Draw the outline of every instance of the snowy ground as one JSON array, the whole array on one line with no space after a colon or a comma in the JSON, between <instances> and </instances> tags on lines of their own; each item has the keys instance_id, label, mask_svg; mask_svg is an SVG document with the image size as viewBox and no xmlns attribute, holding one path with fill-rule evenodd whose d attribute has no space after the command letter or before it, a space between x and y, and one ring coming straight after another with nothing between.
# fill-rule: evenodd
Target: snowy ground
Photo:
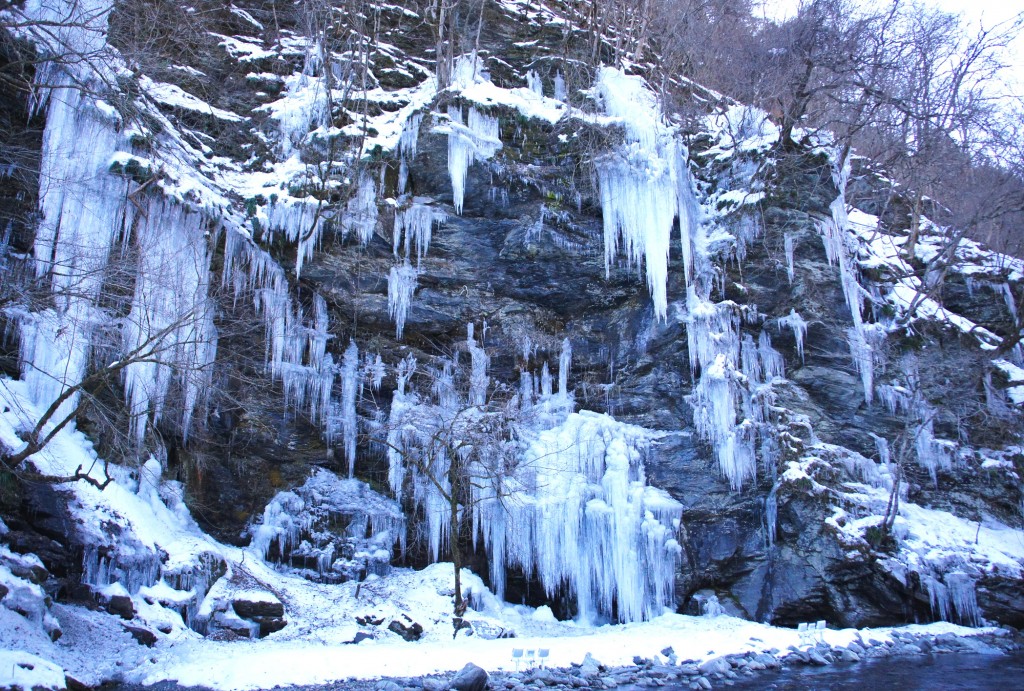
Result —
<instances>
[{"instance_id":1,"label":"snowy ground","mask_svg":"<svg viewBox=\"0 0 1024 691\"><path fill-rule=\"evenodd\" d=\"M0 688L29 679L27 669L5 663L36 658L37 682L54 676L54 664L90 684L103 678L147 685L166 680L218 689L257 689L283 685L311 685L352 678L371 679L383 676L412 677L457 670L470 661L490 671L515 669L512 649L549 650L548 667L565 667L582 662L588 653L607 666L629 666L635 656L656 659L660 651L671 645L679 659L701 661L724 655L788 649L801 643L797 632L724 616L711 618L668 614L643 624L584 627L551 619L544 610L505 606L489 600L481 613L468 614L475 622L499 623L516 631L518 638L491 640L462 636L452 641L450 620L444 611L451 598L443 594L451 579L450 565L440 564L419 573L404 570L363 588L357 599L349 586L317 587L295 577L279 577L273 582L289 606L290 626L262 640L225 642L184 635L162 639L152 649L135 644L112 616L73 607L56 606L55 613L65 628L65 636L55 644L23 624L24 618L0 607L0 646L15 650L0 657ZM426 628L422 640L410 643L390 634L354 645L345 643L359 630L351 615L356 612L383 614L402 610ZM892 629L825 631L824 642L837 647L858 640L891 641L893 631L935 635L950 632L964 636L994 631L938 623Z\"/></svg>"}]
</instances>

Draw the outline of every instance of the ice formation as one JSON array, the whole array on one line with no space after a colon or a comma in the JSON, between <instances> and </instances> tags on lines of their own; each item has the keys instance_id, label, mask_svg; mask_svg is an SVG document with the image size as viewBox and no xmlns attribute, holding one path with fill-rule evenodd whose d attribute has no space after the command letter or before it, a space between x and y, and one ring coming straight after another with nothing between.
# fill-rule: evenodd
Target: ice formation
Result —
<instances>
[{"instance_id":1,"label":"ice formation","mask_svg":"<svg viewBox=\"0 0 1024 691\"><path fill-rule=\"evenodd\" d=\"M953 621L954 614L961 624L968 626L980 626L982 621L976 598L974 578L965 573L953 571L945 574L941 581L935 576L922 576L922 581L928 593L933 615L944 621Z\"/></svg>"},{"instance_id":2,"label":"ice formation","mask_svg":"<svg viewBox=\"0 0 1024 691\"><path fill-rule=\"evenodd\" d=\"M284 195L273 197L268 205L261 209L257 218L262 224L265 239L271 242L275 233L281 232L288 241L297 245L296 266L296 277L300 277L303 264L311 258L319 246L324 224L325 203L311 196L300 198Z\"/></svg>"},{"instance_id":3,"label":"ice formation","mask_svg":"<svg viewBox=\"0 0 1024 691\"><path fill-rule=\"evenodd\" d=\"M877 325L865 324L863 316L864 301L869 295L860 284L856 260L857 254L856 242L848 232L850 225L845 194L849 173L849 161L842 165L836 164L833 174L833 180L840 193L830 206L831 217L819 225L829 263L838 266L843 293L850 312L853 325L847 332L847 338L853 362L861 377L866 403L870 404L874 397L874 352L886 333Z\"/></svg>"},{"instance_id":4,"label":"ice formation","mask_svg":"<svg viewBox=\"0 0 1024 691\"><path fill-rule=\"evenodd\" d=\"M645 485L643 462L654 433L591 412L576 414L549 403L567 397L571 345L563 343L558 397L552 393L552 378L545 364L539 400L531 373L522 370L519 396L506 406L488 400L488 359L471 325L465 343L470 355L468 389L463 396L456 387L457 364L453 360L432 373L432 396L426 397L409 390L408 381L416 366L411 357L401 364L388 427L389 484L400 503L405 496L424 513L428 555L438 560L450 544L452 496L461 497L452 480L465 484L470 500L460 499L459 512L472 513L474 532L491 555L491 584L499 596L503 595L506 570L514 567L538 578L550 595L566 590L577 599L579 619L586 621L615 618L621 621L635 621L656 616L672 603L674 573L681 549L674 538L683 507L663 492ZM515 436L529 440L528 449L495 431L510 423L517 428Z\"/></svg>"},{"instance_id":5,"label":"ice formation","mask_svg":"<svg viewBox=\"0 0 1024 691\"><path fill-rule=\"evenodd\" d=\"M740 490L745 483L757 475L757 440L761 440L762 459L768 467L773 466L776 447L770 443L772 432L767 425L773 397L771 386L775 378L784 376L783 358L773 347L766 331L762 330L756 343L750 335L740 336L741 308L729 301L716 304L698 296L697 283L688 288L686 327L691 370L697 380L689 400L694 412L694 425L700 437L712 445L720 468L734 490Z\"/></svg>"},{"instance_id":6,"label":"ice formation","mask_svg":"<svg viewBox=\"0 0 1024 691\"><path fill-rule=\"evenodd\" d=\"M787 327L791 329L796 343L797 352L802 362L804 361L804 342L807 331L809 325L794 308L787 317L782 317L777 320L779 328Z\"/></svg>"},{"instance_id":7,"label":"ice formation","mask_svg":"<svg viewBox=\"0 0 1024 691\"><path fill-rule=\"evenodd\" d=\"M467 348L470 354L471 360L470 389L469 400L472 405L479 406L485 405L487 401L487 392L490 384L490 380L487 371L490 359L482 345L477 342L474 336L474 323L469 323L467 329Z\"/></svg>"},{"instance_id":8,"label":"ice formation","mask_svg":"<svg viewBox=\"0 0 1024 691\"><path fill-rule=\"evenodd\" d=\"M576 596L578 618L586 623L612 617L625 623L659 616L672 602L674 575L681 549L675 537L683 507L662 491L646 485L643 461L652 434L645 429L617 422L608 416L585 412L571 414L560 426L536 434L514 475L495 478L491 484L482 481L473 507L474 529L481 534L491 556L491 585L500 596L504 592L505 570L512 566L538 578L552 598L563 588Z\"/></svg>"},{"instance_id":9,"label":"ice formation","mask_svg":"<svg viewBox=\"0 0 1024 691\"><path fill-rule=\"evenodd\" d=\"M792 233L786 233L784 236L784 249L787 265L787 275L789 283L792 284L795 277L794 257L795 239Z\"/></svg>"},{"instance_id":10,"label":"ice formation","mask_svg":"<svg viewBox=\"0 0 1024 691\"><path fill-rule=\"evenodd\" d=\"M469 106L467 118L463 116L463 106L451 104L448 108L448 123L434 127L434 132L448 134L448 167L453 193L453 205L457 214L462 214L467 172L472 162L488 160L502 148L500 136L500 124L498 119L480 111L474 106ZM457 57L452 72L452 88L464 90L478 84L490 84L490 78L482 66L482 62L475 53Z\"/></svg>"},{"instance_id":11,"label":"ice formation","mask_svg":"<svg viewBox=\"0 0 1024 691\"><path fill-rule=\"evenodd\" d=\"M348 475L351 479L354 475L354 468L356 460L356 446L358 430L357 405L359 382L359 357L358 348L355 342L351 341L343 356L341 369L342 391L340 406L340 426L345 458L348 465Z\"/></svg>"},{"instance_id":12,"label":"ice formation","mask_svg":"<svg viewBox=\"0 0 1024 691\"><path fill-rule=\"evenodd\" d=\"M376 198L377 193L374 181L366 174L361 174L352 196L347 202L345 210L342 215L341 224L343 238L351 233L355 234L361 244L366 245L374 234L378 217Z\"/></svg>"},{"instance_id":13,"label":"ice formation","mask_svg":"<svg viewBox=\"0 0 1024 691\"><path fill-rule=\"evenodd\" d=\"M670 239L677 217L680 223L686 273L690 275L690 211L695 208L692 187L686 163L687 152L673 129L665 124L659 103L642 78L627 75L615 68L602 67L591 93L600 101L606 114L622 126L626 138L622 144L596 161L604 223L604 239L606 274L620 251L637 271L644 265L656 316L664 320L667 313L667 282Z\"/></svg>"},{"instance_id":14,"label":"ice formation","mask_svg":"<svg viewBox=\"0 0 1024 691\"><path fill-rule=\"evenodd\" d=\"M407 205L396 210L393 235L393 250L396 257L403 257L410 261L413 247L415 247L417 266L427 253L432 237L433 228L447 221L447 215L435 209L418 198L413 198ZM404 254L399 250L404 247Z\"/></svg>"},{"instance_id":15,"label":"ice formation","mask_svg":"<svg viewBox=\"0 0 1024 691\"><path fill-rule=\"evenodd\" d=\"M392 267L389 274L388 285L388 311L391 318L395 321L396 329L396 338L401 339L403 335L404 327L409 308L416 288L418 274L417 269L407 262L400 265Z\"/></svg>"},{"instance_id":16,"label":"ice formation","mask_svg":"<svg viewBox=\"0 0 1024 691\"><path fill-rule=\"evenodd\" d=\"M382 576L389 570L393 547L397 544L405 548L406 520L397 503L375 492L365 483L357 480L339 478L327 470L315 469L309 479L295 490L278 493L265 509L260 523L251 528L253 538L249 548L264 558L296 568L310 579L337 582L363 577L370 572Z\"/></svg>"},{"instance_id":17,"label":"ice formation","mask_svg":"<svg viewBox=\"0 0 1024 691\"><path fill-rule=\"evenodd\" d=\"M476 107L470 106L468 110L468 117L464 120L461 106L450 106L448 112L449 117L448 132L449 142L448 165L453 192L453 205L457 214L461 214L463 209L467 171L472 162L490 159L501 147L499 122L497 118L481 113Z\"/></svg>"},{"instance_id":18,"label":"ice formation","mask_svg":"<svg viewBox=\"0 0 1024 691\"><path fill-rule=\"evenodd\" d=\"M217 339L213 321L213 307L208 299L210 259L205 240L207 220L200 214L189 211L164 199L153 199L136 223L138 266L132 305L123 327L123 350L129 362L122 371L130 417L130 429L140 444L148 422L159 423L171 384L176 380L183 397L181 426L183 437L187 442L193 412L205 399L210 386Z\"/></svg>"},{"instance_id":19,"label":"ice formation","mask_svg":"<svg viewBox=\"0 0 1024 691\"><path fill-rule=\"evenodd\" d=\"M572 347L569 338L564 338L559 361L559 371L558 394L564 396L568 396L568 378L572 357Z\"/></svg>"}]
</instances>

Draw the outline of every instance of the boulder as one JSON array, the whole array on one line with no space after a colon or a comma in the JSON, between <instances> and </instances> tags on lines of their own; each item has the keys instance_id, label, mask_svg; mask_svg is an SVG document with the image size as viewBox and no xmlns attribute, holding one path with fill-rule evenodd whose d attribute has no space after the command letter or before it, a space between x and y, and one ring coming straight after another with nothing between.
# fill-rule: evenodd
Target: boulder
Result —
<instances>
[{"instance_id":1,"label":"boulder","mask_svg":"<svg viewBox=\"0 0 1024 691\"><path fill-rule=\"evenodd\" d=\"M125 624L123 627L139 644L148 647L153 647L158 640L156 634L148 629L143 627Z\"/></svg>"},{"instance_id":2,"label":"boulder","mask_svg":"<svg viewBox=\"0 0 1024 691\"><path fill-rule=\"evenodd\" d=\"M423 633L423 627L415 622L413 622L406 617L409 623L406 624L397 619L391 621L388 626L388 630L400 636L405 640L411 642L419 640Z\"/></svg>"},{"instance_id":3,"label":"boulder","mask_svg":"<svg viewBox=\"0 0 1024 691\"><path fill-rule=\"evenodd\" d=\"M461 669L449 683L449 688L453 691L483 691L487 688L488 676L487 672L480 667L472 663L469 663Z\"/></svg>"},{"instance_id":4,"label":"boulder","mask_svg":"<svg viewBox=\"0 0 1024 691\"><path fill-rule=\"evenodd\" d=\"M257 617L280 618L284 616L284 606L274 594L266 591L248 591L235 595L231 606L237 615L243 618L255 620Z\"/></svg>"}]
</instances>

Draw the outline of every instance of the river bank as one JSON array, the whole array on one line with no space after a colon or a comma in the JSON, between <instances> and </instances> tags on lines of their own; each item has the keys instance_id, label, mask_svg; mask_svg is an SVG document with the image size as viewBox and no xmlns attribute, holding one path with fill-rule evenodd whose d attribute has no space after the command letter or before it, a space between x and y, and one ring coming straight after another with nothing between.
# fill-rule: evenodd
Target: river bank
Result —
<instances>
[{"instance_id":1,"label":"river bank","mask_svg":"<svg viewBox=\"0 0 1024 691\"><path fill-rule=\"evenodd\" d=\"M947 674L954 668L972 668L971 660L1009 655L1024 667L1024 635L1010 628L990 629L972 635L960 635L949 631L937 633L927 632L928 627L908 627L908 631L897 629L858 632L845 644L818 642L744 653L723 655L701 660L679 659L673 649L666 648L650 658L635 657L632 665L607 666L588 653L581 662L558 668L536 667L519 670L494 670L487 673L487 688L514 691L543 688L558 691L572 689L588 690L619 689L630 691L651 688L682 689L708 689L730 687L741 689L778 688L832 688L838 679L855 679L864 674L894 674L894 669L912 679L915 667L927 668L929 660L948 659L937 674ZM323 684L272 687L277 691L438 691L450 688L474 688L453 686L456 672L418 677L383 677L375 679L343 679ZM186 687L162 681L152 686L124 685L106 687L108 691L172 691ZM977 688L977 683L968 681L963 688ZM834 670L839 676L826 676L827 670Z\"/></svg>"}]
</instances>

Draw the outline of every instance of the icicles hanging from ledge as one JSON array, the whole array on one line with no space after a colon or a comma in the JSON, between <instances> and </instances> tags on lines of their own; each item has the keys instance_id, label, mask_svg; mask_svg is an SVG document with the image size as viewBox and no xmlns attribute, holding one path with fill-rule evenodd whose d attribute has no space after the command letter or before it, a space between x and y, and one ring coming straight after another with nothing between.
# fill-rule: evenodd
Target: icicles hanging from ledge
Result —
<instances>
[{"instance_id":1,"label":"icicles hanging from ledge","mask_svg":"<svg viewBox=\"0 0 1024 691\"><path fill-rule=\"evenodd\" d=\"M744 484L756 477L757 463L757 441L760 436L762 455L773 448L774 439L771 430L766 428L774 395L771 388L773 380L785 376L782 356L773 348L767 331L762 330L756 342L750 334L741 338L739 306L729 301L715 304L699 296L695 286L688 288L687 315L687 339L692 371L698 377L689 401L694 413L694 425L700 437L712 445L720 469L734 490L740 491Z\"/></svg>"},{"instance_id":2,"label":"icicles hanging from ledge","mask_svg":"<svg viewBox=\"0 0 1024 691\"><path fill-rule=\"evenodd\" d=\"M791 309L790 314L777 320L780 331L783 327L787 327L791 329L795 340L797 352L802 362L804 362L804 341L807 331L809 325L795 309Z\"/></svg>"},{"instance_id":3,"label":"icicles hanging from ledge","mask_svg":"<svg viewBox=\"0 0 1024 691\"><path fill-rule=\"evenodd\" d=\"M274 233L281 232L288 241L297 245L296 264L296 277L300 276L304 262L310 260L319 246L324 224L325 203L311 196L300 198L285 195L278 197L274 197L268 205L260 210L258 217L261 221L265 230L264 239L269 242L273 240Z\"/></svg>"},{"instance_id":4,"label":"icicles hanging from ledge","mask_svg":"<svg viewBox=\"0 0 1024 691\"><path fill-rule=\"evenodd\" d=\"M470 404L480 406L485 405L487 401L487 392L490 382L487 372L489 365L490 359L483 347L474 339L474 323L469 323L467 327L467 348L470 354L471 360L470 392L469 399Z\"/></svg>"},{"instance_id":5,"label":"icicles hanging from ledge","mask_svg":"<svg viewBox=\"0 0 1024 691\"><path fill-rule=\"evenodd\" d=\"M402 340L404 327L409 308L416 288L418 274L417 269L407 262L391 268L388 281L388 306L389 316L395 321L396 329L396 338Z\"/></svg>"},{"instance_id":6,"label":"icicles hanging from ledge","mask_svg":"<svg viewBox=\"0 0 1024 691\"><path fill-rule=\"evenodd\" d=\"M604 238L606 273L610 272L611 264L621 252L637 272L644 265L656 316L663 320L668 312L666 292L670 238L677 216L681 225L685 270L688 279L692 273L692 255L690 227L695 218L696 205L686 164L686 152L675 131L664 123L658 100L640 77L628 76L616 68L603 67L591 92L601 103L605 112L624 128L625 141L615 149L596 160L604 222Z\"/></svg>"},{"instance_id":7,"label":"icicles hanging from ledge","mask_svg":"<svg viewBox=\"0 0 1024 691\"><path fill-rule=\"evenodd\" d=\"M343 238L354 232L362 245L368 244L374 234L378 217L377 198L377 193L375 184L369 175L361 174L354 193L347 203L341 220L342 234Z\"/></svg>"},{"instance_id":8,"label":"icicles hanging from ledge","mask_svg":"<svg viewBox=\"0 0 1024 691\"><path fill-rule=\"evenodd\" d=\"M411 260L412 246L415 246L417 266L428 251L435 225L439 226L447 220L447 215L427 204L421 198L413 198L409 204L396 210L393 237L393 250L396 257L401 257L400 248L404 246L404 259Z\"/></svg>"},{"instance_id":9,"label":"icicles hanging from ledge","mask_svg":"<svg viewBox=\"0 0 1024 691\"><path fill-rule=\"evenodd\" d=\"M468 110L468 118L464 121L461 106L450 106L448 110L449 124L434 129L439 132L447 131L449 139L448 167L453 191L453 205L457 214L461 215L463 209L467 172L470 165L476 161L488 160L501 148L499 120L485 114L471 106Z\"/></svg>"},{"instance_id":10,"label":"icicles hanging from ledge","mask_svg":"<svg viewBox=\"0 0 1024 691\"><path fill-rule=\"evenodd\" d=\"M181 425L183 438L187 441L193 413L203 402L209 389L216 352L217 336L213 324L213 307L208 300L210 259L206 243L207 220L200 214L191 212L165 199L153 199L136 219L138 263L133 302L123 328L123 352L137 355L122 372L129 409L131 431L137 442L142 442L148 420L159 422L172 381L176 379L183 396Z\"/></svg>"}]
</instances>

